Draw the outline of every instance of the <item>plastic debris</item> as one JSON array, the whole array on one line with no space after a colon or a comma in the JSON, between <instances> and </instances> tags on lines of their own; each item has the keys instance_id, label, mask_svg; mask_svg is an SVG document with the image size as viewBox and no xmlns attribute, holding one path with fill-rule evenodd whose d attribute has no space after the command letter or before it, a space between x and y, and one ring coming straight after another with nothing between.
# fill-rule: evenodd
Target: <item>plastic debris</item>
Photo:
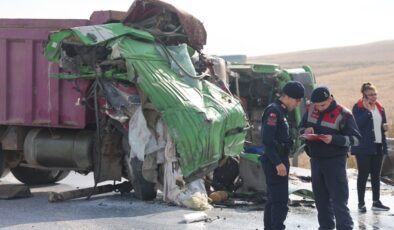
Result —
<instances>
[{"instance_id":1,"label":"plastic debris","mask_svg":"<svg viewBox=\"0 0 394 230\"><path fill-rule=\"evenodd\" d=\"M185 222L187 223L191 223L195 222L204 221L208 220L208 217L206 213L204 212L195 212L193 213L185 214L184 217Z\"/></svg>"}]
</instances>

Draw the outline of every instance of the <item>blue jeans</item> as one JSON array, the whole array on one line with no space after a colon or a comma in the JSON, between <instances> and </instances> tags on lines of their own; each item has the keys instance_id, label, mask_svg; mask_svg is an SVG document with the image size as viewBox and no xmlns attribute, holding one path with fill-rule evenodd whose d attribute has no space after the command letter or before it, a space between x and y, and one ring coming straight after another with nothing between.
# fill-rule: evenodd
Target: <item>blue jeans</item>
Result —
<instances>
[{"instance_id":1,"label":"blue jeans","mask_svg":"<svg viewBox=\"0 0 394 230\"><path fill-rule=\"evenodd\" d=\"M373 155L356 155L358 170L357 187L358 195L358 199L359 203L364 204L365 191L366 185L369 175L371 175L371 183L372 187L373 201L380 201L380 178L381 170L382 166L383 156L381 152L381 144L377 144L377 153L379 154Z\"/></svg>"}]
</instances>

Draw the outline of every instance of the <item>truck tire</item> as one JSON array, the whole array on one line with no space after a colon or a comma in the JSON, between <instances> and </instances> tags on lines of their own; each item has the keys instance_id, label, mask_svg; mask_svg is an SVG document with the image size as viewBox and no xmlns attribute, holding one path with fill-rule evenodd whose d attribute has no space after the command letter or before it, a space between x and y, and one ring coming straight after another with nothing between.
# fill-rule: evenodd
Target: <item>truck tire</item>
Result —
<instances>
[{"instance_id":1,"label":"truck tire","mask_svg":"<svg viewBox=\"0 0 394 230\"><path fill-rule=\"evenodd\" d=\"M137 159L139 158L132 158L131 160L131 164L133 173L133 177L131 182L134 189L134 193L136 197L137 198L144 201L147 201L155 199L157 194L157 190L155 188L155 184L148 181L144 179L142 172L142 168L143 162L139 160Z\"/></svg>"},{"instance_id":2,"label":"truck tire","mask_svg":"<svg viewBox=\"0 0 394 230\"><path fill-rule=\"evenodd\" d=\"M63 179L68 175L70 171L62 170L48 170L38 169L20 166L11 169L12 174L21 182L28 185L35 185L52 184Z\"/></svg>"}]
</instances>

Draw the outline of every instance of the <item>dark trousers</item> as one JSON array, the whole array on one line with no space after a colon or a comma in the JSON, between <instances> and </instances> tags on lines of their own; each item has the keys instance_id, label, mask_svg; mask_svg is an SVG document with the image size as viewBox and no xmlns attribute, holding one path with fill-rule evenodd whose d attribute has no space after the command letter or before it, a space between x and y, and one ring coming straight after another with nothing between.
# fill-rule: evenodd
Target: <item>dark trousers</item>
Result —
<instances>
[{"instance_id":1,"label":"dark trousers","mask_svg":"<svg viewBox=\"0 0 394 230\"><path fill-rule=\"evenodd\" d=\"M262 164L266 179L267 189L267 202L265 206L264 213L264 228L267 230L280 230L285 229L284 221L285 221L288 211L288 176L278 176L276 168L267 157L263 156L262 159ZM289 160L287 156L283 156L281 160L286 167L289 173Z\"/></svg>"},{"instance_id":2,"label":"dark trousers","mask_svg":"<svg viewBox=\"0 0 394 230\"><path fill-rule=\"evenodd\" d=\"M312 187L318 212L319 230L333 229L336 227L338 230L353 229L353 222L349 210L347 206L349 194L348 183L346 171L346 165L347 155L330 158L311 158L311 165Z\"/></svg>"},{"instance_id":3,"label":"dark trousers","mask_svg":"<svg viewBox=\"0 0 394 230\"><path fill-rule=\"evenodd\" d=\"M356 155L358 170L357 187L358 195L358 199L359 203L364 204L365 191L366 185L369 175L371 175L371 181L373 197L373 201L379 201L380 197L380 178L383 156L381 153L377 155Z\"/></svg>"}]
</instances>

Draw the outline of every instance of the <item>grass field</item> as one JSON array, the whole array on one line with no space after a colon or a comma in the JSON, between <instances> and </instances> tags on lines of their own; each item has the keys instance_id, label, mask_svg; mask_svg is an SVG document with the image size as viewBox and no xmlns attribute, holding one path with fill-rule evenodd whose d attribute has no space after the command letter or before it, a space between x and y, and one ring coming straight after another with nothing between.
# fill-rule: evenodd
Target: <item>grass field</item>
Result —
<instances>
[{"instance_id":1,"label":"grass field","mask_svg":"<svg viewBox=\"0 0 394 230\"><path fill-rule=\"evenodd\" d=\"M393 125L394 113L394 99L393 95L394 83L394 63L389 65L379 65L363 68L358 68L353 70L343 71L342 72L325 75L317 78L317 83L326 85L330 87L334 96L338 101L339 103L351 108L356 101L361 97L360 87L363 82L371 82L378 88L378 98L385 107L388 118L388 122L392 128L390 134L393 134L394 129ZM390 136L394 137L394 135Z\"/></svg>"},{"instance_id":2,"label":"grass field","mask_svg":"<svg viewBox=\"0 0 394 230\"><path fill-rule=\"evenodd\" d=\"M314 71L318 85L325 85L329 87L337 101L341 104L351 109L353 105L361 96L360 88L363 82L371 82L378 88L378 98L385 107L391 129L389 132L389 137L394 137L394 45L394 41L384 41L369 44L354 46L296 52L292 53L253 57L248 57L248 62L255 63L272 63L279 64L284 68L288 68L299 67L303 65L309 65Z\"/></svg>"}]
</instances>

